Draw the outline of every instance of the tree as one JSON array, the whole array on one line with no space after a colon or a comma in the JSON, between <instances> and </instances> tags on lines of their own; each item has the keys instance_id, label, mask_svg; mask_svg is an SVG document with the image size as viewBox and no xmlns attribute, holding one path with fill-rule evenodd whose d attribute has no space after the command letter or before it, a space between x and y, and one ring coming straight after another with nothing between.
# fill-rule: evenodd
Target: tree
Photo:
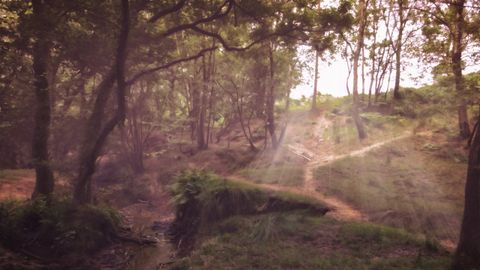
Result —
<instances>
[{"instance_id":1,"label":"tree","mask_svg":"<svg viewBox=\"0 0 480 270\"><path fill-rule=\"evenodd\" d=\"M43 89L39 100L49 106L39 106L43 114L49 109L50 118L39 118L40 136L34 136L43 148L35 153L45 161L37 165L48 165L48 121L52 120L52 159L56 169L67 162L78 165L73 197L77 204L92 203L92 178L98 158L112 149L106 148L108 137L115 133L115 127L124 125L135 138L135 158L138 171L142 171L142 139L132 134L142 129L144 117L150 117L150 113L137 110L136 92L140 84L149 82L165 89L167 80L174 95L164 95L154 99L157 104L167 103L170 114L186 117L187 108L191 108L197 145L202 149L211 141L213 127L222 124L218 116L234 118L235 113L225 99L221 99L214 82L218 78L217 63L229 52L243 52L253 48L262 48L263 52L257 56L261 63L248 71L256 76L255 91L246 90L249 101L243 103L246 131L251 114L271 123L278 120L277 101L284 101L288 108L288 89L297 81L289 76L296 73L294 56L287 49L301 42L310 43L309 36L319 29L335 32L342 16L333 7L321 18L316 9L316 1L282 1L278 2L221 0L215 1L86 1L82 0L62 1L51 0L37 2L48 6L49 22L36 23L37 26L56 26L40 29L46 33L33 39L28 30L32 28L26 21L31 17L30 7L19 0L12 0L6 4L2 2L1 7L11 6L20 16L18 29L2 23L0 29L8 37L0 40L0 44L7 44L9 54L4 58L3 49L1 63L15 63L22 67L34 60L38 89ZM22 93L21 83L32 79L18 69L0 68L9 72L7 77L0 76L1 97L5 96L4 89L20 89L15 93ZM282 136L273 123L270 134L275 135L278 146ZM32 53L30 47L31 41L45 53ZM2 106L2 110L17 105L8 98L8 106ZM161 73L168 70L175 75L170 77ZM17 154L7 148L11 157ZM22 47L18 54L15 46ZM176 97L182 100L167 101ZM3 122L0 131L4 135ZM22 60L13 59L14 54ZM249 87L255 84L248 80ZM159 121L163 118L159 116L154 119ZM15 129L8 128L10 134ZM133 99L126 94L131 92ZM180 65L178 69L171 68Z\"/></svg>"},{"instance_id":2,"label":"tree","mask_svg":"<svg viewBox=\"0 0 480 270\"><path fill-rule=\"evenodd\" d=\"M95 107L88 121L88 125L80 156L80 167L74 190L74 201L79 204L84 204L92 202L92 198L91 177L95 170L95 163L108 136L112 132L116 125L123 122L125 118L126 110L125 97L127 85L125 79L125 66L127 55L127 45L130 29L130 9L128 0L121 0L120 32L118 36L118 45L114 63L109 73L103 80L98 89L99 93L95 101ZM103 111L112 87L115 81L117 86L116 97L117 95L117 106L115 114L102 126L102 121Z\"/></svg>"},{"instance_id":3,"label":"tree","mask_svg":"<svg viewBox=\"0 0 480 270\"><path fill-rule=\"evenodd\" d=\"M312 100L312 105L311 110L313 111L317 110L317 104L318 86L318 75L319 63L318 59L319 57L319 53L317 49L315 52L315 58L314 77L314 84Z\"/></svg>"},{"instance_id":4,"label":"tree","mask_svg":"<svg viewBox=\"0 0 480 270\"><path fill-rule=\"evenodd\" d=\"M54 180L53 173L50 166L50 161L48 148L49 130L51 118L51 113L50 94L47 76L47 63L49 59L51 45L49 41L50 29L52 26L48 19L49 14L47 13L48 7L45 1L37 0L32 0L33 12L33 24L35 28L34 33L35 39L33 47L33 60L34 82L36 101L35 120L32 147L32 156L36 174L35 188L32 197L36 197L40 195L49 196L53 192L54 186Z\"/></svg>"},{"instance_id":5,"label":"tree","mask_svg":"<svg viewBox=\"0 0 480 270\"><path fill-rule=\"evenodd\" d=\"M463 32L464 24L464 10L465 0L455 0L449 5L452 10L454 19L451 25L452 45L451 65L455 80L455 88L460 97L458 109L458 119L460 134L461 137L467 139L470 135L470 130L468 120L467 107L464 95L465 94L463 74L462 73L462 53L464 49L464 30Z\"/></svg>"},{"instance_id":6,"label":"tree","mask_svg":"<svg viewBox=\"0 0 480 270\"><path fill-rule=\"evenodd\" d=\"M407 19L406 21L407 16L405 14L405 9L408 4L408 0L397 0L398 12L398 33L397 38L394 49L395 53L395 80L393 92L394 99L401 99L400 89L401 69L401 56L402 52L403 34L406 25Z\"/></svg>"},{"instance_id":7,"label":"tree","mask_svg":"<svg viewBox=\"0 0 480 270\"><path fill-rule=\"evenodd\" d=\"M454 257L452 268L454 270L476 269L480 269L480 191L480 134L478 128L479 122L477 122L474 128L472 136L470 140L470 146L468 163L467 178L465 188L465 201L463 217L461 228L460 237Z\"/></svg>"},{"instance_id":8,"label":"tree","mask_svg":"<svg viewBox=\"0 0 480 270\"><path fill-rule=\"evenodd\" d=\"M453 74L455 81L455 90L457 94L457 109L459 132L460 137L465 139L469 137L470 133L470 128L467 107L467 102L465 96L464 81L462 72L464 60L462 56L470 42L467 33L470 37L473 33L472 31L466 32L465 29L471 22L469 19L474 11L470 9L466 13L466 0L453 0L440 2L430 1L426 1L418 3L415 8L424 14L424 25L422 29L426 41L423 46L423 52L429 55L436 55L438 64L435 71L439 72Z\"/></svg>"},{"instance_id":9,"label":"tree","mask_svg":"<svg viewBox=\"0 0 480 270\"><path fill-rule=\"evenodd\" d=\"M359 114L359 106L358 83L358 70L359 60L362 48L363 47L366 17L366 5L365 0L359 0L358 9L358 15L359 25L356 45L353 57L353 95L352 116L354 120L357 129L358 135L360 139L365 139L367 136L364 126Z\"/></svg>"}]
</instances>

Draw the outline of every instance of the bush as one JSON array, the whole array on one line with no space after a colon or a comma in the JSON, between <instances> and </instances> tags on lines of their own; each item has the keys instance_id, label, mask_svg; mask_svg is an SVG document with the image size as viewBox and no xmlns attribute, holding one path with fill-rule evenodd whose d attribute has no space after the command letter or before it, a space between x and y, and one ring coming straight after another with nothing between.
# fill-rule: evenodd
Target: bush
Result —
<instances>
[{"instance_id":1,"label":"bush","mask_svg":"<svg viewBox=\"0 0 480 270\"><path fill-rule=\"evenodd\" d=\"M84 206L76 206L68 199L52 199L48 201L42 197L34 200L22 202L16 201L7 201L0 203L0 241L4 246L14 250L22 249L46 252L41 256L63 255L73 253L90 253L110 242L115 234L120 220L116 212L109 208L88 205Z\"/></svg>"}]
</instances>

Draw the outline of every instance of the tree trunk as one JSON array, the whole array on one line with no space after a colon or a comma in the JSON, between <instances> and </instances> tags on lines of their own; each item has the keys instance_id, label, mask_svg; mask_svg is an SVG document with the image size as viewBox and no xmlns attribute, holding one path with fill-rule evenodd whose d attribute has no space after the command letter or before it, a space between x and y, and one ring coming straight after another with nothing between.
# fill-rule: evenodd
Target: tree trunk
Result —
<instances>
[{"instance_id":1,"label":"tree trunk","mask_svg":"<svg viewBox=\"0 0 480 270\"><path fill-rule=\"evenodd\" d=\"M470 145L467 178L465 188L465 201L463 217L459 241L454 258L452 269L455 270L476 269L480 269L480 184L480 135L478 131L479 122L476 123Z\"/></svg>"},{"instance_id":2,"label":"tree trunk","mask_svg":"<svg viewBox=\"0 0 480 270\"><path fill-rule=\"evenodd\" d=\"M318 85L318 65L319 65L318 61L319 55L318 50L316 50L315 55L315 67L314 74L314 86L312 100L312 106L311 110L314 111L318 110L317 109L317 105Z\"/></svg>"},{"instance_id":3,"label":"tree trunk","mask_svg":"<svg viewBox=\"0 0 480 270\"><path fill-rule=\"evenodd\" d=\"M361 75L362 83L361 81L362 89L362 93L361 100L364 101L365 95L365 64L366 60L365 55L365 47L363 44L361 51L362 60L361 67Z\"/></svg>"},{"instance_id":4,"label":"tree trunk","mask_svg":"<svg viewBox=\"0 0 480 270\"><path fill-rule=\"evenodd\" d=\"M50 196L54 189L54 180L53 173L50 167L49 153L48 149L49 129L51 118L50 92L47 77L47 63L50 53L50 46L47 37L47 26L45 22L46 17L45 12L45 4L39 0L33 0L33 13L36 29L35 34L36 38L33 50L33 60L34 82L36 100L35 121L33 133L32 152L33 163L35 167L36 175L35 187L33 192L32 197L36 197L39 195Z\"/></svg>"},{"instance_id":5,"label":"tree trunk","mask_svg":"<svg viewBox=\"0 0 480 270\"><path fill-rule=\"evenodd\" d=\"M200 112L197 125L197 147L199 150L203 150L207 148L205 137L205 130L206 114L207 104L208 82L208 73L207 66L205 61L205 57L202 57L202 64L203 78L202 91L200 101Z\"/></svg>"},{"instance_id":6,"label":"tree trunk","mask_svg":"<svg viewBox=\"0 0 480 270\"><path fill-rule=\"evenodd\" d=\"M374 80L376 71L376 46L377 42L378 26L378 17L376 12L373 17L373 44L371 49L370 58L372 64L370 74L370 80L368 94L368 107L370 107L372 103L371 100L372 92L372 88L374 84ZM377 8L376 1L377 0L373 0L372 3L374 9L376 9Z\"/></svg>"},{"instance_id":7,"label":"tree trunk","mask_svg":"<svg viewBox=\"0 0 480 270\"><path fill-rule=\"evenodd\" d=\"M460 136L465 139L470 136L470 130L468 121L467 104L464 95L464 81L462 71L462 59L463 44L462 46L463 37L464 11L463 13L464 8L465 0L459 0L451 5L454 11L455 17L453 29L452 64L452 69L454 76L455 82L455 86L457 93L459 97L458 116L458 122L459 126Z\"/></svg>"},{"instance_id":8,"label":"tree trunk","mask_svg":"<svg viewBox=\"0 0 480 270\"><path fill-rule=\"evenodd\" d=\"M169 81L170 85L170 91L168 95L169 101L169 117L172 121L173 120L176 118L176 107L177 109L176 101L175 90L176 78L172 76Z\"/></svg>"},{"instance_id":9,"label":"tree trunk","mask_svg":"<svg viewBox=\"0 0 480 270\"><path fill-rule=\"evenodd\" d=\"M275 93L274 68L273 49L271 44L269 47L269 61L270 65L269 92L267 98L267 102L266 111L267 121L266 126L270 135L272 142L272 146L275 150L277 148L278 144L277 138L275 132L275 120L274 115Z\"/></svg>"},{"instance_id":10,"label":"tree trunk","mask_svg":"<svg viewBox=\"0 0 480 270\"><path fill-rule=\"evenodd\" d=\"M144 172L143 153L144 155L143 146L142 125L139 120L141 116L138 112L140 106L144 106L142 99L138 104L134 104L130 111L129 123L130 132L129 136L131 140L131 151L129 154L131 157L131 162L133 171L137 174L140 174Z\"/></svg>"},{"instance_id":11,"label":"tree trunk","mask_svg":"<svg viewBox=\"0 0 480 270\"><path fill-rule=\"evenodd\" d=\"M194 74L193 83L189 83L189 87L191 91L191 108L189 112L190 128L190 134L192 142L195 140L197 131L198 122L198 118L200 114L200 103L201 99L200 92L198 86L199 85L195 82L196 80L196 75L195 77L196 72L194 66Z\"/></svg>"},{"instance_id":12,"label":"tree trunk","mask_svg":"<svg viewBox=\"0 0 480 270\"><path fill-rule=\"evenodd\" d=\"M262 76L261 72L257 72L254 76L255 76L255 88L256 86L255 93L255 116L259 118L263 118L265 114L266 94L266 89L264 81L264 76ZM256 68L261 68L260 63L257 63L258 67Z\"/></svg>"},{"instance_id":13,"label":"tree trunk","mask_svg":"<svg viewBox=\"0 0 480 270\"><path fill-rule=\"evenodd\" d=\"M405 0L398 0L398 14L400 22L397 40L395 48L395 56L396 60L395 69L396 69L395 76L395 81L393 93L394 99L398 100L401 99L400 89L401 69L401 60L402 44L403 32L405 24L404 11L404 6L403 1Z\"/></svg>"},{"instance_id":14,"label":"tree trunk","mask_svg":"<svg viewBox=\"0 0 480 270\"><path fill-rule=\"evenodd\" d=\"M365 0L359 0L359 15L360 21L359 30L356 47L354 54L353 65L353 97L352 116L354 120L357 130L359 138L363 139L367 137L367 135L365 131L364 126L360 117L358 108L359 104L358 89L358 69L359 59L363 45L365 26L366 17L365 12Z\"/></svg>"},{"instance_id":15,"label":"tree trunk","mask_svg":"<svg viewBox=\"0 0 480 270\"><path fill-rule=\"evenodd\" d=\"M93 202L92 197L91 178L95 170L96 161L104 145L109 134L112 132L116 125L123 122L125 118L125 95L126 91L125 74L125 65L127 54L127 45L130 25L129 12L129 4L128 0L121 0L121 28L115 62L110 72L106 77L100 86L99 93L96 99L94 109L89 119L82 152L80 154L80 167L74 190L74 201L78 204L84 204ZM115 80L117 84L117 109L115 114L102 128L103 111L109 96Z\"/></svg>"},{"instance_id":16,"label":"tree trunk","mask_svg":"<svg viewBox=\"0 0 480 270\"><path fill-rule=\"evenodd\" d=\"M250 148L252 151L256 151L257 149L253 141L250 130L250 128L248 125L248 131L247 133L247 128L245 127L243 113L243 98L240 97L239 93L239 89L236 87L234 87L236 92L236 96L234 97L232 96L233 105L237 111L239 117L239 121L242 129L242 131L249 144ZM248 122L247 125L249 124Z\"/></svg>"}]
</instances>

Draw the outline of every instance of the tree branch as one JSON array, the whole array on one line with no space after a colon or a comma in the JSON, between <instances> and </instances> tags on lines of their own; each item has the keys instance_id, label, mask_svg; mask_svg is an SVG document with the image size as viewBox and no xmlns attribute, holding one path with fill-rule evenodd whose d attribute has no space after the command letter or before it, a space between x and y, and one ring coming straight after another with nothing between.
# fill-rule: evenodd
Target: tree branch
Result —
<instances>
[{"instance_id":1,"label":"tree branch","mask_svg":"<svg viewBox=\"0 0 480 270\"><path fill-rule=\"evenodd\" d=\"M225 50L230 51L236 51L238 52L247 50L253 46L267 39L275 36L279 36L286 35L291 32L295 30L296 29L291 29L287 31L276 32L269 34L266 35L252 42L246 46L244 47L233 47L229 45L226 41L220 34L208 31L200 28L201 27L196 26L192 26L191 29L192 30L199 33L203 35L209 36L214 38L220 42Z\"/></svg>"},{"instance_id":2,"label":"tree branch","mask_svg":"<svg viewBox=\"0 0 480 270\"><path fill-rule=\"evenodd\" d=\"M226 15L230 12L233 6L232 1L230 0L226 0L215 12L215 13L208 17L202 18L190 23L179 25L169 29L162 34L161 36L164 38L181 31L191 29L191 28L200 24L207 23L225 16ZM222 11L226 5L227 6L226 10L222 12Z\"/></svg>"},{"instance_id":3,"label":"tree branch","mask_svg":"<svg viewBox=\"0 0 480 270\"><path fill-rule=\"evenodd\" d=\"M207 52L216 50L218 48L215 46L213 47L205 48L198 52L197 54L183 58L178 59L170 62L166 64L148 69L140 72L136 74L130 79L126 81L126 85L130 85L134 83L139 79L144 76L155 72L164 69L166 69L180 63L189 61L200 58L201 57Z\"/></svg>"},{"instance_id":4,"label":"tree branch","mask_svg":"<svg viewBox=\"0 0 480 270\"><path fill-rule=\"evenodd\" d=\"M180 0L178 3L173 6L159 12L153 16L148 21L149 23L153 23L160 19L161 18L169 14L180 10L185 5L186 1L187 0Z\"/></svg>"}]
</instances>

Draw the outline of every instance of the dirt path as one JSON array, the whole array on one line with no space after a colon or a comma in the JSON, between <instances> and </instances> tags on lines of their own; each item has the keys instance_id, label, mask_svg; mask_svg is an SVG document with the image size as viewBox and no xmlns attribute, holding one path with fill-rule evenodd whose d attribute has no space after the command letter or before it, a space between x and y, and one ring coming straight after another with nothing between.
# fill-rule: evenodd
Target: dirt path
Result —
<instances>
[{"instance_id":1,"label":"dirt path","mask_svg":"<svg viewBox=\"0 0 480 270\"><path fill-rule=\"evenodd\" d=\"M333 196L327 196L317 191L317 185L313 175L314 170L318 167L313 160L306 165L305 172L303 190L304 194L310 194L314 196L318 199L326 204L330 208L334 210L326 214L338 220L345 221L368 221L367 217L360 212L341 200Z\"/></svg>"},{"instance_id":2,"label":"dirt path","mask_svg":"<svg viewBox=\"0 0 480 270\"><path fill-rule=\"evenodd\" d=\"M339 160L349 157L353 157L362 156L366 154L371 151L390 143L399 140L412 136L411 132L405 132L404 134L376 143L369 145L357 150L355 150L345 154L335 155L324 155L320 156L313 161L310 165L318 167L327 165Z\"/></svg>"},{"instance_id":3,"label":"dirt path","mask_svg":"<svg viewBox=\"0 0 480 270\"><path fill-rule=\"evenodd\" d=\"M334 162L348 157L361 156L369 152L382 146L407 137L412 135L409 132L396 137L372 144L345 154L334 154L335 145L330 142L324 140L323 132L331 125L331 121L322 115L317 118L316 123L313 127L314 133L314 140L304 140L305 144L297 143L287 145L288 149L307 160L305 167L304 182L303 186L299 187L287 187L269 184L257 184L260 186L271 190L286 191L297 194L314 198L322 202L328 207L334 210L326 214L338 220L347 221L368 221L368 217L353 207L334 196L327 196L318 190L319 186L314 177L314 170L319 167L328 165Z\"/></svg>"},{"instance_id":4,"label":"dirt path","mask_svg":"<svg viewBox=\"0 0 480 270\"><path fill-rule=\"evenodd\" d=\"M327 196L317 191L318 185L314 177L314 170L320 167L328 165L336 161L349 157L362 156L369 152L382 146L407 137L412 135L408 134L405 134L364 147L346 154L340 155L326 155L320 156L316 155L312 155L312 159L306 164L305 169L304 184L303 188L306 193L315 193L317 198L324 202L328 206L335 210L330 212L330 216L338 220L349 221L367 221L368 217L363 214L358 210L349 205L338 198L333 196ZM319 123L327 123L324 121L319 121Z\"/></svg>"}]
</instances>

